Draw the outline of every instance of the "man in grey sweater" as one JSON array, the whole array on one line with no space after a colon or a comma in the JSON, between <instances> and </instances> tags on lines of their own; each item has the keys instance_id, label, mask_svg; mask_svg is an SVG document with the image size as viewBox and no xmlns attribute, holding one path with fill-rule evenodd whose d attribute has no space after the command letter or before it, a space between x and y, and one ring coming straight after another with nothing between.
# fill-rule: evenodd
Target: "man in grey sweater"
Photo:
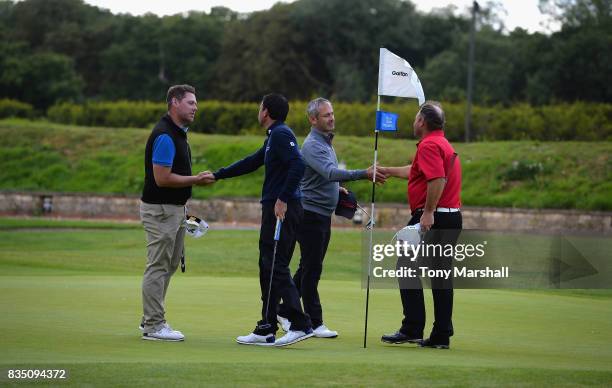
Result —
<instances>
[{"instance_id":1,"label":"man in grey sweater","mask_svg":"<svg viewBox=\"0 0 612 388\"><path fill-rule=\"evenodd\" d=\"M304 175L301 182L302 198L302 205L304 209L304 217L297 233L297 239L300 246L301 257L298 269L293 278L302 299L304 310L310 316L315 337L324 338L336 338L338 333L327 328L323 323L322 309L317 288L321 276L323 262L331 235L331 217L337 205L340 191L346 191L338 182L364 179L373 180L373 167L362 170L346 170L338 168L338 161L332 143L334 136L335 121L332 104L324 98L318 98L308 103L307 116L312 128L310 133L305 140L301 150L306 166ZM290 323L286 318L286 313L282 304L279 308L278 319L283 328L288 330ZM378 170L376 181L383 183L386 177Z\"/></svg>"}]
</instances>

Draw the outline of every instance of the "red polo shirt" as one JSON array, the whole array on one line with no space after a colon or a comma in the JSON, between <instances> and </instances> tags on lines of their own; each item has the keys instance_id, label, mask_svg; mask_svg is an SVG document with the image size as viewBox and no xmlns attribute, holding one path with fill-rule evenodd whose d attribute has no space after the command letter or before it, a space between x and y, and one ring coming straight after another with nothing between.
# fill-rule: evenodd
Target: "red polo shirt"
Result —
<instances>
[{"instance_id":1,"label":"red polo shirt","mask_svg":"<svg viewBox=\"0 0 612 388\"><path fill-rule=\"evenodd\" d=\"M437 207L459 208L461 205L460 200L461 178L461 169L458 155L451 167L452 158L455 152L452 146L444 136L443 130L434 130L427 134L417 145L417 151L414 157L409 175L408 188L407 193L411 211L417 210L425 207L427 188L427 182L434 179L447 177L447 181L438 203Z\"/></svg>"}]
</instances>

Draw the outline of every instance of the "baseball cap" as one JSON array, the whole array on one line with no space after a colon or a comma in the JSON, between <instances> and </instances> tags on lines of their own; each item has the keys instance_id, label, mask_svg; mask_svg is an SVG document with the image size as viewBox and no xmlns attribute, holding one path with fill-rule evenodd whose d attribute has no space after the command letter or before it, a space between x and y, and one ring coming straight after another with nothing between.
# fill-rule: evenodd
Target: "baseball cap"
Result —
<instances>
[{"instance_id":1,"label":"baseball cap","mask_svg":"<svg viewBox=\"0 0 612 388\"><path fill-rule=\"evenodd\" d=\"M342 190L339 194L339 198L338 203L335 210L335 214L346 218L350 220L353 218L357 208L357 200L353 192L349 191L346 195Z\"/></svg>"}]
</instances>

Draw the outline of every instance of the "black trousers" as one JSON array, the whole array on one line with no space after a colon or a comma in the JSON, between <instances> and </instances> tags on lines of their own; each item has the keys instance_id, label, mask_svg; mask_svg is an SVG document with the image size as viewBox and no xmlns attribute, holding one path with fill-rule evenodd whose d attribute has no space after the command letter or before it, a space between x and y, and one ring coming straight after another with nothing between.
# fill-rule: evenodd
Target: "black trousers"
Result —
<instances>
[{"instance_id":1,"label":"black trousers","mask_svg":"<svg viewBox=\"0 0 612 388\"><path fill-rule=\"evenodd\" d=\"M452 322L453 296L452 277L448 280L440 280L432 279L432 292L434 304L434 323L430 338L434 341L441 343L448 343L449 337L454 334ZM402 287L400 282L400 293L404 317L400 331L410 337L423 338L426 317L423 291L420 279L416 278L417 286L412 283L409 288ZM462 216L460 212L449 213L441 212L434 212L434 224L431 230L426 234L424 239L426 244L451 244L455 246L462 228ZM438 257L434 256L427 258L430 268L439 269L452 269L452 258ZM423 211L416 211L407 225L413 225L419 223Z\"/></svg>"},{"instance_id":2,"label":"black trousers","mask_svg":"<svg viewBox=\"0 0 612 388\"><path fill-rule=\"evenodd\" d=\"M318 285L323 269L323 263L331 236L331 216L325 216L308 210L304 210L304 217L302 223L298 229L297 240L300 246L301 256L299 266L293 277L293 280L300 294L305 312L309 315L313 328L320 326L323 322L322 308L318 292ZM279 315L287 317L288 313L284 299L279 309Z\"/></svg>"},{"instance_id":3,"label":"black trousers","mask_svg":"<svg viewBox=\"0 0 612 388\"><path fill-rule=\"evenodd\" d=\"M281 229L280 238L278 242L272 279L270 279L274 248L274 233L276 222L274 211L274 203L264 203L262 207L262 219L259 244L260 255L259 260L259 267L262 307L262 320L258 322L258 327L255 331L256 334L263 335L276 332L278 328L276 317L279 302L282 297L287 310L287 316L292 322L292 330L306 331L311 326L308 317L304 314L300 301L300 296L291 276L289 266L295 247L297 230L303 218L303 211L300 200L289 202ZM268 312L266 320L266 305L270 280L272 283ZM267 323L271 326L266 329L259 328L262 323Z\"/></svg>"}]
</instances>

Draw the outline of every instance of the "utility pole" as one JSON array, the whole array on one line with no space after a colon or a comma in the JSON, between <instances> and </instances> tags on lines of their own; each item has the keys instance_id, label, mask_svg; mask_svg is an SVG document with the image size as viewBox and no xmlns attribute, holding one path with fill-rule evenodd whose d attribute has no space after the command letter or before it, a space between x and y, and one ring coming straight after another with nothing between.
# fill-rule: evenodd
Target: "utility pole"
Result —
<instances>
[{"instance_id":1,"label":"utility pole","mask_svg":"<svg viewBox=\"0 0 612 388\"><path fill-rule=\"evenodd\" d=\"M477 2L473 0L471 27L470 31L469 44L468 70L467 79L467 102L465 118L465 126L464 130L465 134L465 142L470 142L471 118L471 113L473 93L473 79L474 63L475 41L476 17L476 13L479 12L479 6Z\"/></svg>"}]
</instances>

